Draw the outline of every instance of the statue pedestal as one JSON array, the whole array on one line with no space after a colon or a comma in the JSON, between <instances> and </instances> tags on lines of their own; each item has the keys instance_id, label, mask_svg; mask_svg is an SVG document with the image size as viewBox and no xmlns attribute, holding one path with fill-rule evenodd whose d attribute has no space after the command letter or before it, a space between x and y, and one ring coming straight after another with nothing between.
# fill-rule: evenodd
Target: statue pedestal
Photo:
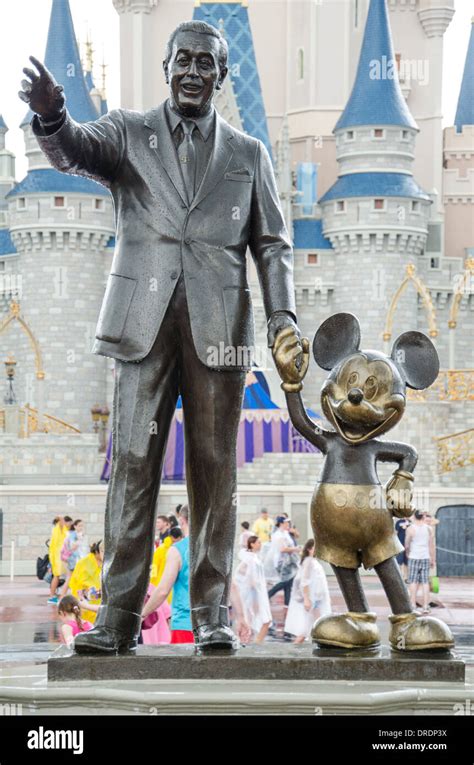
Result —
<instances>
[{"instance_id":1,"label":"statue pedestal","mask_svg":"<svg viewBox=\"0 0 474 765\"><path fill-rule=\"evenodd\" d=\"M112 657L76 655L59 649L48 659L48 680L57 682L135 680L224 680L347 681L424 683L433 682L463 683L465 679L465 666L463 661L457 658L455 652L414 652L409 655L395 652L384 646L376 652L357 652L322 650L313 650L311 645L296 646L291 644L268 643L244 647L235 653L217 652L196 655L193 645L168 646L139 646L137 653Z\"/></svg>"}]
</instances>

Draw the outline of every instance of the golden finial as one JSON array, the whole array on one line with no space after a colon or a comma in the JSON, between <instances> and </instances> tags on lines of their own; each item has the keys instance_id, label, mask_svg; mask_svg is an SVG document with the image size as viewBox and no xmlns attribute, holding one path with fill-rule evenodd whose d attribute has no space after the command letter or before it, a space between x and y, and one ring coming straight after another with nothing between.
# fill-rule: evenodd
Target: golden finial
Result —
<instances>
[{"instance_id":1,"label":"golden finial","mask_svg":"<svg viewBox=\"0 0 474 765\"><path fill-rule=\"evenodd\" d=\"M414 264L411 263L406 266L406 272L408 276L413 276L416 272L416 268Z\"/></svg>"},{"instance_id":2,"label":"golden finial","mask_svg":"<svg viewBox=\"0 0 474 765\"><path fill-rule=\"evenodd\" d=\"M102 65L101 63L102 75L101 93L103 101L104 100L106 100L106 71L108 67L108 66L105 62L105 56L103 53Z\"/></svg>"},{"instance_id":3,"label":"golden finial","mask_svg":"<svg viewBox=\"0 0 474 765\"><path fill-rule=\"evenodd\" d=\"M93 69L93 56L94 52L91 39L88 31L85 45L86 49L86 65L85 67L86 71L92 73Z\"/></svg>"}]
</instances>

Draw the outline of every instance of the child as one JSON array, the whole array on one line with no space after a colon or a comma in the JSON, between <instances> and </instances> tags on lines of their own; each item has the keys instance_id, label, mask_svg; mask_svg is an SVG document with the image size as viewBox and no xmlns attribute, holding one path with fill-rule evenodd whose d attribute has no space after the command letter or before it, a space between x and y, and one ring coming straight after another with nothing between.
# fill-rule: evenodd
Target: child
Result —
<instances>
[{"instance_id":1,"label":"child","mask_svg":"<svg viewBox=\"0 0 474 765\"><path fill-rule=\"evenodd\" d=\"M58 606L58 613L60 621L62 622L60 632L61 638L68 647L74 642L74 637L81 632L90 630L93 627L91 623L82 619L80 614L81 610L79 602L73 595L66 595L61 600Z\"/></svg>"}]
</instances>

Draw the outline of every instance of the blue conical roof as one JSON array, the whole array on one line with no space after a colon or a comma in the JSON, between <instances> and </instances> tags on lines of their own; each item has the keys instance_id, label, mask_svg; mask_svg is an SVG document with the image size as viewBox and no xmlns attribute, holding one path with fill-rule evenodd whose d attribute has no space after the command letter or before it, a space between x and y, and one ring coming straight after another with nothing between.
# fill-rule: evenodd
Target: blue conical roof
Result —
<instances>
[{"instance_id":1,"label":"blue conical roof","mask_svg":"<svg viewBox=\"0 0 474 765\"><path fill-rule=\"evenodd\" d=\"M464 71L455 119L455 125L459 133L464 125L474 125L474 17L471 24L471 31L470 40L467 53Z\"/></svg>"},{"instance_id":2,"label":"blue conical roof","mask_svg":"<svg viewBox=\"0 0 474 765\"><path fill-rule=\"evenodd\" d=\"M0 129L7 130L8 130L8 126L6 124L2 114L0 114Z\"/></svg>"},{"instance_id":3,"label":"blue conical roof","mask_svg":"<svg viewBox=\"0 0 474 765\"><path fill-rule=\"evenodd\" d=\"M82 66L69 4L69 0L53 0L52 5L46 52L44 61L46 66L54 75L57 81L64 86L67 102L67 108L74 119L79 122L84 122L98 119L98 113L90 97ZM21 124L23 126L31 121L33 114L30 109Z\"/></svg>"},{"instance_id":4,"label":"blue conical roof","mask_svg":"<svg viewBox=\"0 0 474 765\"><path fill-rule=\"evenodd\" d=\"M336 125L335 130L361 125L395 125L417 129L417 126L407 106L400 87L394 53L386 0L371 0L368 14L357 72L354 84L347 106Z\"/></svg>"},{"instance_id":5,"label":"blue conical roof","mask_svg":"<svg viewBox=\"0 0 474 765\"><path fill-rule=\"evenodd\" d=\"M271 157L272 153L262 92L255 54L251 27L247 7L241 0L226 0L222 2L213 2L209 0L201 0L200 4L195 7L193 16L194 20L204 21L219 29L223 23L224 33L229 49L229 73L240 114L244 131L263 141ZM233 75L233 66L238 66L238 73Z\"/></svg>"}]
</instances>

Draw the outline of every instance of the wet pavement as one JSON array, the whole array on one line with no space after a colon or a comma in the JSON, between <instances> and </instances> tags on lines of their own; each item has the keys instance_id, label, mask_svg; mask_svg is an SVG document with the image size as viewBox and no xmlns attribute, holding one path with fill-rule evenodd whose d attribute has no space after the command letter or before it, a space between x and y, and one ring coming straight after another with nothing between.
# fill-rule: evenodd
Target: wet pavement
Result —
<instances>
[{"instance_id":1,"label":"wet pavement","mask_svg":"<svg viewBox=\"0 0 474 765\"><path fill-rule=\"evenodd\" d=\"M9 665L45 663L49 654L59 646L59 630L56 607L47 603L49 592L45 584L33 577L20 577L12 582L5 578L0 578L0 668ZM474 666L474 578L448 578L441 580L440 595L434 596L441 605L432 609L432 614L449 624L455 636L457 653L470 665ZM378 614L382 638L386 638L390 610L381 586L374 576L363 577L364 586L371 609ZM282 594L278 593L272 600L272 609L274 618L275 636L267 639L282 641L284 612ZM335 580L329 576L328 581L334 611L344 611L344 604Z\"/></svg>"},{"instance_id":2,"label":"wet pavement","mask_svg":"<svg viewBox=\"0 0 474 765\"><path fill-rule=\"evenodd\" d=\"M411 683L405 679L372 681L276 680L270 681L230 680L164 680L47 682L47 660L53 652L68 653L68 648L59 644L56 607L47 604L48 588L34 577L22 577L13 582L0 577L0 706L19 707L24 715L99 715L237 714L314 714L315 708L325 714L400 715L458 715L458 707L474 708L474 579L446 579L441 582L442 605L432 612L449 623L456 637L456 655L466 661L466 683L437 682ZM382 641L387 643L389 607L377 579L367 576L364 583L370 606L378 615ZM280 593L271 601L277 638L269 638L268 642L283 641L283 601ZM328 578L334 611L344 611L344 605L335 580Z\"/></svg>"}]
</instances>

